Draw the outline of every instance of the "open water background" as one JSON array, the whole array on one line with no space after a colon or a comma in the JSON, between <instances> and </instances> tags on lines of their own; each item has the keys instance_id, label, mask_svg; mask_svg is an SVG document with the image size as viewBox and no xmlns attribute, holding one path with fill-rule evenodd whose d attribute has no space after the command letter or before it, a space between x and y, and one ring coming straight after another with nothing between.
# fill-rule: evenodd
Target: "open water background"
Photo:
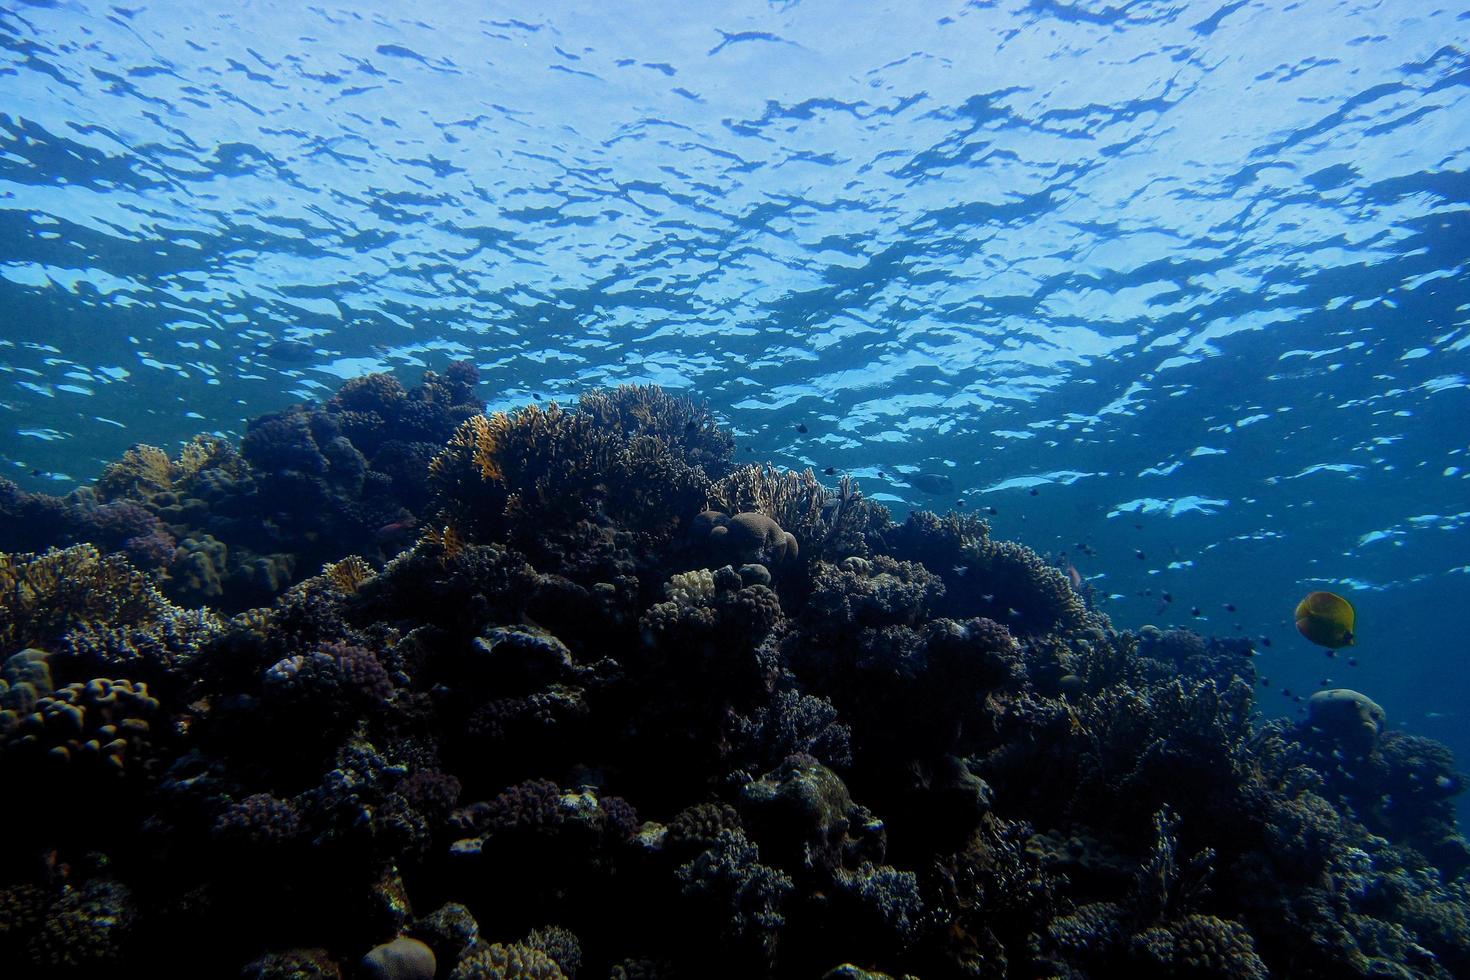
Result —
<instances>
[{"instance_id":1,"label":"open water background","mask_svg":"<svg viewBox=\"0 0 1470 980\"><path fill-rule=\"evenodd\" d=\"M473 356L493 409L625 382L655 382L706 399L737 431L743 457L853 472L864 490L895 508L995 507L994 533L1070 560L1100 593L1117 626L1188 625L1208 634L1265 636L1263 710L1295 713L1283 687L1309 695L1323 680L1369 693L1402 728L1442 739L1470 759L1470 696L1465 637L1470 542L1470 2L1022 2L701 4L146 2L0 2L0 476L61 493L139 440L172 448L197 430L240 434L245 418L331 392L347 376L390 368L412 383L424 367ZM1316 587L1346 593L1359 608L1359 667L1324 658L1291 628L1295 601ZM919 471L950 475L957 492L928 497L905 478ZM292 360L260 349L283 338L309 344Z\"/></svg>"}]
</instances>

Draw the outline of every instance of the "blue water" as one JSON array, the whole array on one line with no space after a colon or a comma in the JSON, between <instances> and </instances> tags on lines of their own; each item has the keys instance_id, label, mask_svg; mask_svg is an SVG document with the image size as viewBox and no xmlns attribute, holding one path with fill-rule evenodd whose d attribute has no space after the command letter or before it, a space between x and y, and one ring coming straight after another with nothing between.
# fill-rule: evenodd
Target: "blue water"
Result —
<instances>
[{"instance_id":1,"label":"blue water","mask_svg":"<svg viewBox=\"0 0 1470 980\"><path fill-rule=\"evenodd\" d=\"M1368 692L1401 728L1444 740L1470 759L1470 683L1463 654L1470 509L1470 4L1312 2L587 4L396 4L11 2L0 14L0 476L60 494L138 441L172 447L199 430L239 435L247 417L331 393L346 377L476 359L492 409L624 382L654 382L704 398L737 432L743 457L854 473L866 492L894 508L995 507L994 532L1076 565L1119 626L1186 624L1208 633L1264 636L1262 710L1295 714L1281 687L1308 694L1324 682ZM1359 610L1358 666L1322 657L1290 624L1297 598L1320 587L1348 594ZM950 475L956 492L931 498L907 479L920 471ZM285 358L262 348L281 339L305 342Z\"/></svg>"}]
</instances>

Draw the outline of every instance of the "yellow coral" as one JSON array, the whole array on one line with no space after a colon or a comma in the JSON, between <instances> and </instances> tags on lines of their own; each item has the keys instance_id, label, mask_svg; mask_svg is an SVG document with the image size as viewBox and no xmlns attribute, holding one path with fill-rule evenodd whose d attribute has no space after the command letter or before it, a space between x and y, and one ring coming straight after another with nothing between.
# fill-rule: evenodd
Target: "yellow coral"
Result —
<instances>
[{"instance_id":1,"label":"yellow coral","mask_svg":"<svg viewBox=\"0 0 1470 980\"><path fill-rule=\"evenodd\" d=\"M442 482L454 482L463 476L462 471L466 462L472 465L482 480L503 480L503 475L495 456L498 433L503 433L508 426L508 419L504 413L496 413L492 418L477 414L460 424L444 449L431 461L429 469L431 481Z\"/></svg>"},{"instance_id":2,"label":"yellow coral","mask_svg":"<svg viewBox=\"0 0 1470 980\"><path fill-rule=\"evenodd\" d=\"M102 556L92 544L82 544L63 549L53 549L43 554L0 554L0 649L17 649L32 645L43 646L73 626L93 620L123 623L156 618L177 609L163 597L148 576L134 569L119 555Z\"/></svg>"},{"instance_id":3,"label":"yellow coral","mask_svg":"<svg viewBox=\"0 0 1470 980\"><path fill-rule=\"evenodd\" d=\"M352 555L339 561L326 564L322 571L332 583L345 593L355 593L361 585L373 576L373 570L366 560L356 555Z\"/></svg>"},{"instance_id":4,"label":"yellow coral","mask_svg":"<svg viewBox=\"0 0 1470 980\"><path fill-rule=\"evenodd\" d=\"M121 459L108 465L94 487L99 497L104 500L123 498L142 499L152 494L171 489L175 475L174 467L165 451L157 447L139 443L127 450Z\"/></svg>"},{"instance_id":5,"label":"yellow coral","mask_svg":"<svg viewBox=\"0 0 1470 980\"><path fill-rule=\"evenodd\" d=\"M186 483L203 471L209 469L222 469L236 477L242 476L248 468L230 441L221 437L207 434L198 434L185 444L173 465L173 478L176 483Z\"/></svg>"}]
</instances>

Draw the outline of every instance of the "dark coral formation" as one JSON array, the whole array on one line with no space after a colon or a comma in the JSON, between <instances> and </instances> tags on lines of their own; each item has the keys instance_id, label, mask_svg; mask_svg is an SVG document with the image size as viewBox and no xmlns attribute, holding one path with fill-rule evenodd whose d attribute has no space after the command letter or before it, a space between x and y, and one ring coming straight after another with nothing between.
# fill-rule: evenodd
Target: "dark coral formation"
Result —
<instances>
[{"instance_id":1,"label":"dark coral formation","mask_svg":"<svg viewBox=\"0 0 1470 980\"><path fill-rule=\"evenodd\" d=\"M21 976L512 977L834 976L1449 977L1470 974L1470 854L1451 805L1466 781L1442 745L1393 730L1366 694L1323 691L1301 724L1258 720L1249 645L1178 630L1119 631L1041 557L968 516L916 513L899 525L848 481L827 489L811 474L731 465L731 440L705 409L650 387L591 393L573 410L554 405L487 417L472 403L473 368L460 364L410 390L386 375L350 381L325 407L298 407L252 423L240 451L218 439L197 439L176 458L138 446L87 491L51 499L0 486L0 511L24 517L0 558L0 778L16 803L0 808L0 961Z\"/></svg>"},{"instance_id":2,"label":"dark coral formation","mask_svg":"<svg viewBox=\"0 0 1470 980\"><path fill-rule=\"evenodd\" d=\"M63 497L27 493L0 479L0 551L25 552L86 541L107 552L123 552L140 570L155 571L164 592L177 601L235 611L267 602L289 585L317 573L323 563L356 553L380 562L413 542L419 522L428 516L427 465L460 423L484 409L475 392L479 374L471 362L454 362L441 375L429 370L416 387L407 390L393 375L375 374L350 380L324 405L299 405L252 421L239 447L215 436L197 436L174 459L157 447L137 445L108 467L94 485Z\"/></svg>"}]
</instances>

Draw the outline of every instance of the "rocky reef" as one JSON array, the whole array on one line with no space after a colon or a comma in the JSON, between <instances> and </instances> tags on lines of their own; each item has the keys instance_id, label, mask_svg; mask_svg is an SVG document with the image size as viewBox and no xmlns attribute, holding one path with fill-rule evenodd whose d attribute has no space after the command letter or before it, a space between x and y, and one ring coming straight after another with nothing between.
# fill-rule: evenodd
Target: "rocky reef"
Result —
<instances>
[{"instance_id":1,"label":"rocky reef","mask_svg":"<svg viewBox=\"0 0 1470 980\"><path fill-rule=\"evenodd\" d=\"M915 513L899 524L850 481L733 462L733 440L706 408L651 387L590 392L577 403L482 415L472 365L457 364L409 389L385 374L350 381L331 401L254 420L240 445L200 436L176 455L137 446L92 485L60 499L0 484L0 834L0 962L27 978L126 975L272 978L1078 977L1453 977L1470 975L1470 853L1451 806L1465 781L1443 745L1394 731L1378 705L1358 691L1323 692L1300 723L1258 717L1250 644L1177 630L1119 631L1047 561L968 514Z\"/></svg>"}]
</instances>

